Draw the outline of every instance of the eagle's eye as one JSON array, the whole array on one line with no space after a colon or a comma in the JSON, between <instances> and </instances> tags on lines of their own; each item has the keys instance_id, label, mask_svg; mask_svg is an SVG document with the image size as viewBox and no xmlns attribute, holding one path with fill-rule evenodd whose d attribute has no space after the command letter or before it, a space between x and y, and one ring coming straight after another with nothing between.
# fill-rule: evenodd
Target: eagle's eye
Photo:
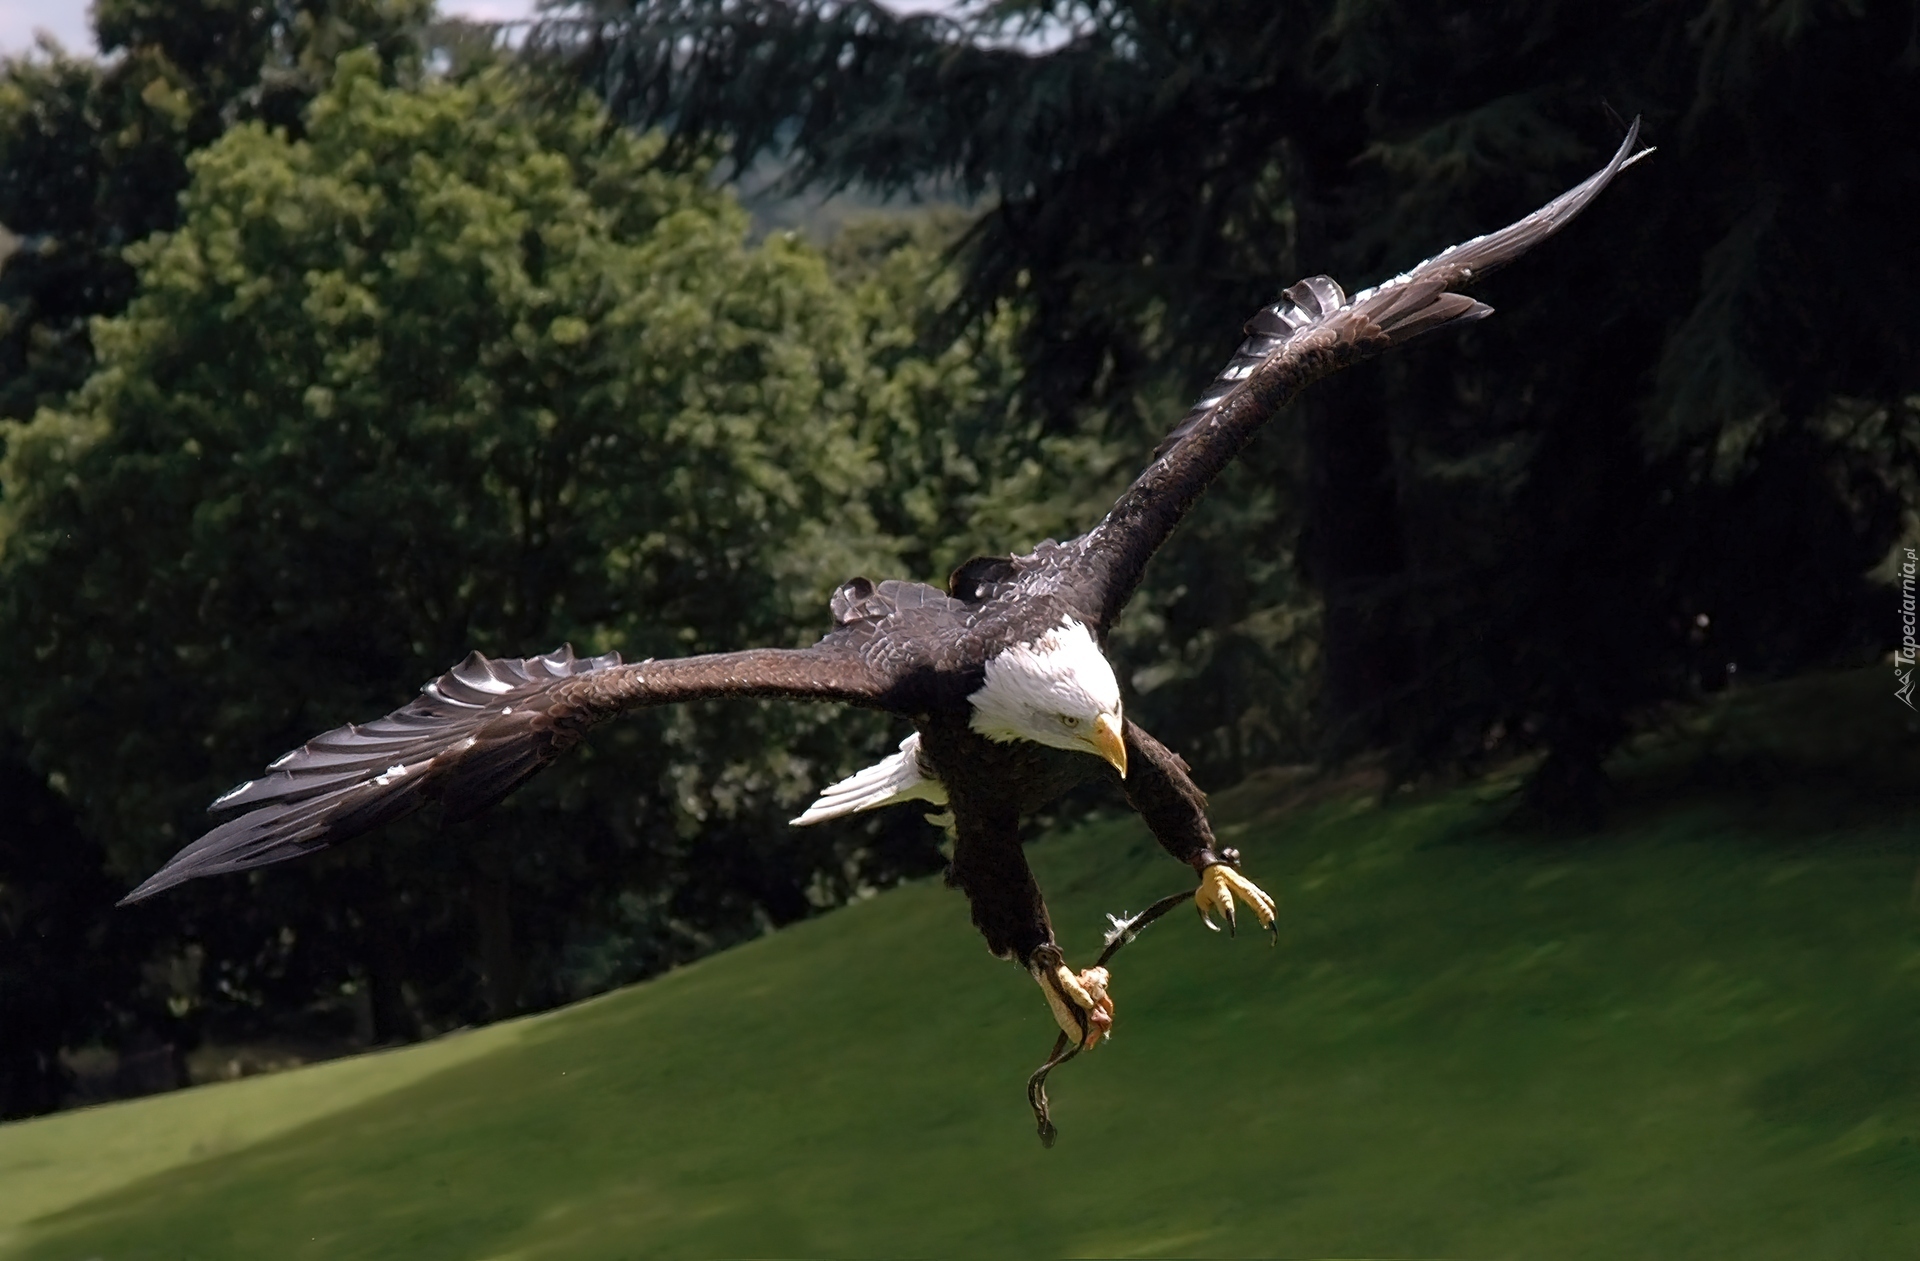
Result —
<instances>
[{"instance_id":1,"label":"eagle's eye","mask_svg":"<svg viewBox=\"0 0 1920 1261\"><path fill-rule=\"evenodd\" d=\"M1070 715L1062 715L1061 720L1064 725L1069 728L1073 728L1079 726L1079 720L1076 716Z\"/></svg>"}]
</instances>

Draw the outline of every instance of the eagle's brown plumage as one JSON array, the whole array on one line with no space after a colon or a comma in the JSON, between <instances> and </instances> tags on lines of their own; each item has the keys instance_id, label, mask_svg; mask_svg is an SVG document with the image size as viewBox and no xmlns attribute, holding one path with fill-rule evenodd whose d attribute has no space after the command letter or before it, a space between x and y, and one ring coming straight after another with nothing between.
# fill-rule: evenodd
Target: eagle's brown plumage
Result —
<instances>
[{"instance_id":1,"label":"eagle's brown plumage","mask_svg":"<svg viewBox=\"0 0 1920 1261\"><path fill-rule=\"evenodd\" d=\"M1074 618L1101 642L1140 582L1146 564L1204 490L1263 425L1311 382L1435 329L1485 317L1491 309L1453 290L1519 257L1578 215L1634 156L1637 122L1606 167L1513 226L1452 248L1352 300L1325 276L1303 280L1249 322L1240 350L1097 526L1068 543L1044 542L1027 556L978 558L956 570L946 592L914 582L850 580L832 596L833 630L811 649L764 649L625 665L615 655L579 660L568 649L518 661L473 655L387 718L326 732L215 803L216 812L244 811L189 845L125 899L140 900L185 880L280 861L359 834L435 801L454 819L480 812L579 741L593 724L630 709L708 698L769 697L850 703L906 717L920 733L920 757L948 791L957 834L949 881L965 893L990 948L1043 974L1061 962L1042 900L1018 842L1017 820L1081 779L1114 772L1095 758L1022 740L996 744L969 728L969 698L981 688L987 661ZM1125 723L1125 795L1169 853L1201 872L1220 863L1201 796L1180 759L1131 723Z\"/></svg>"}]
</instances>

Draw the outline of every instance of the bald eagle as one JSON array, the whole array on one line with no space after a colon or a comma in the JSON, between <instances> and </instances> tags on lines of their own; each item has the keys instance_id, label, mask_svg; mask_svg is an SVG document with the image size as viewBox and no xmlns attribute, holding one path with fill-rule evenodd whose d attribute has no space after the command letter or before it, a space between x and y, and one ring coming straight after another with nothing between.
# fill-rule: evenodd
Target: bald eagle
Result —
<instances>
[{"instance_id":1,"label":"bald eagle","mask_svg":"<svg viewBox=\"0 0 1920 1261\"><path fill-rule=\"evenodd\" d=\"M974 558L954 572L945 591L912 581L852 579L831 595L832 629L816 645L626 663L616 654L580 659L567 648L528 659L492 659L475 652L388 717L322 734L212 803L215 814L236 814L189 845L124 899L137 902L189 879L275 863L347 839L438 801L455 821L478 814L581 740L592 726L627 710L706 698L751 697L840 702L888 712L914 727L893 756L829 788L793 823L807 825L901 801L945 804L955 835L947 882L964 894L989 949L1030 972L1065 1035L1090 1048L1111 1030L1113 1010L1105 969L1068 967L1018 839L1018 820L1091 776L1115 779L1165 850L1197 872L1199 916L1234 923L1236 898L1272 930L1276 905L1214 840L1201 794L1182 759L1125 717L1121 689L1102 646L1153 555L1207 487L1266 422L1311 382L1433 330L1484 318L1491 308L1451 290L1515 259L1575 218L1635 155L1637 121L1609 162L1593 176L1515 224L1450 248L1385 283L1349 297L1328 277L1304 279L1250 320L1240 349L1097 526L1068 542L1044 541L1027 555Z\"/></svg>"}]
</instances>

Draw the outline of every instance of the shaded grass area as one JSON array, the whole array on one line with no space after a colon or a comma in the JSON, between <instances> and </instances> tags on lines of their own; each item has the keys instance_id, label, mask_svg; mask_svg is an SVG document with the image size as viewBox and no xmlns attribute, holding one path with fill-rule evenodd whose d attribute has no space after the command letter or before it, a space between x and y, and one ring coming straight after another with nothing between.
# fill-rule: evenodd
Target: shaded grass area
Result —
<instances>
[{"instance_id":1,"label":"shaded grass area","mask_svg":"<svg viewBox=\"0 0 1920 1261\"><path fill-rule=\"evenodd\" d=\"M1052 1078L1059 1146L1041 1150L1024 1102L1023 1080L1050 1047L1053 1027L1029 979L981 950L958 895L930 883L895 891L595 1002L482 1032L456 1056L442 1044L0 1128L0 1227L19 1222L7 1258L598 1258L769 1254L1340 1255L1874 1257L1920 1252L1920 920L1910 903L1918 817L1903 805L1848 813L1776 779L1763 806L1738 785L1669 786L1602 835L1554 842L1500 828L1502 783L1383 804L1362 793L1295 807L1287 780L1265 776L1216 799L1223 830L1283 906L1282 946L1207 934L1184 912L1162 921L1116 959L1117 1039ZM1114 820L1041 842L1032 850L1064 941L1078 960L1096 951L1104 912L1138 908L1184 881L1133 820ZM64 1161L87 1163L86 1185L49 1183ZM224 1126L225 1145L194 1150L194 1135Z\"/></svg>"},{"instance_id":2,"label":"shaded grass area","mask_svg":"<svg viewBox=\"0 0 1920 1261\"><path fill-rule=\"evenodd\" d=\"M445 1037L423 1046L338 1059L303 1071L253 1077L218 1090L179 1091L123 1106L102 1106L0 1127L0 1251L16 1240L19 1228L30 1220L106 1194L148 1175L249 1146L507 1045L537 1026L539 1017Z\"/></svg>"}]
</instances>

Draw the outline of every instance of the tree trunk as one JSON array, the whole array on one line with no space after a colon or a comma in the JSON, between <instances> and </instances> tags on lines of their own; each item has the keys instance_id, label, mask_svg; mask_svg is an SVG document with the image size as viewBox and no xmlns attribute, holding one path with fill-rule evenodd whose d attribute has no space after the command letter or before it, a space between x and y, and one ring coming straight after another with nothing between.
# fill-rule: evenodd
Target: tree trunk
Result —
<instances>
[{"instance_id":1,"label":"tree trunk","mask_svg":"<svg viewBox=\"0 0 1920 1261\"><path fill-rule=\"evenodd\" d=\"M524 971L516 955L511 910L511 884L502 864L482 858L477 861L471 894L476 932L476 945L489 1017L497 1021L518 1013Z\"/></svg>"},{"instance_id":2,"label":"tree trunk","mask_svg":"<svg viewBox=\"0 0 1920 1261\"><path fill-rule=\"evenodd\" d=\"M1322 724L1336 755L1377 744L1391 735L1389 701L1406 680L1411 666L1394 589L1406 563L1397 479L1376 374L1364 372L1323 381L1306 417L1307 507L1299 554L1302 571L1324 598Z\"/></svg>"}]
</instances>

